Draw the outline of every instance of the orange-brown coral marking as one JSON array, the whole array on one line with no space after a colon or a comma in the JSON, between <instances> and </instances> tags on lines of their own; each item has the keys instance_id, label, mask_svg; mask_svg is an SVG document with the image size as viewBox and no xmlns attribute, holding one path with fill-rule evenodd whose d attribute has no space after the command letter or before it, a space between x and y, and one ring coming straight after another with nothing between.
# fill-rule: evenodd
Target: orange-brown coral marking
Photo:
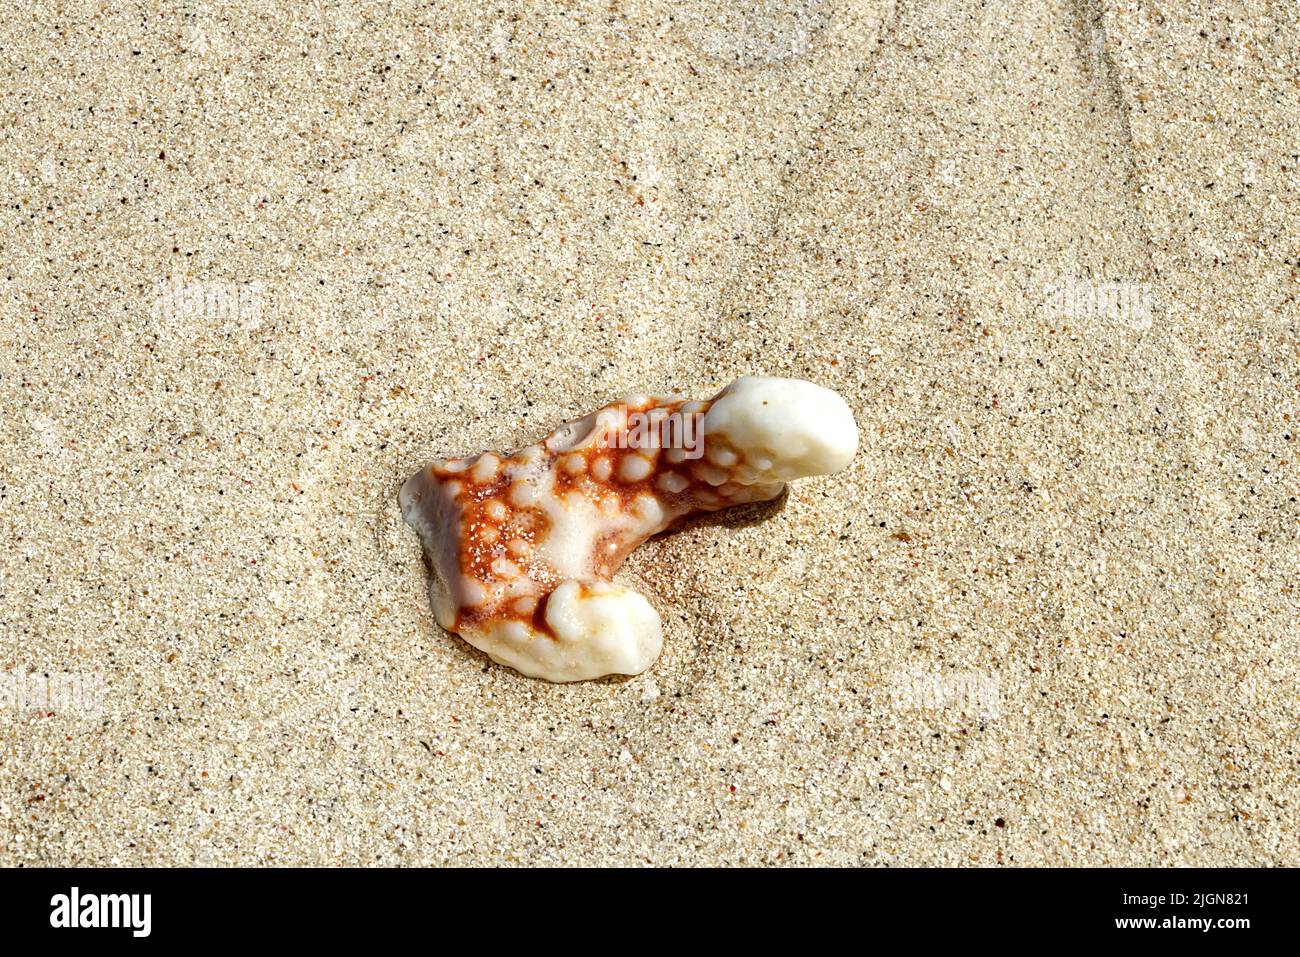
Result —
<instances>
[{"instance_id":1,"label":"orange-brown coral marking","mask_svg":"<svg viewBox=\"0 0 1300 957\"><path fill-rule=\"evenodd\" d=\"M588 571L598 578L609 578L636 547L648 537L695 511L710 511L757 498L754 487L732 481L733 470L745 464L745 456L720 437L711 438L706 449L698 426L712 403L653 397L632 404L615 403L587 417L594 431L573 443L570 425L550 434L541 442L504 457L491 453L436 462L430 469L431 494L442 493L460 514L459 568L466 581L481 585L488 600L456 607L456 629L510 619L526 622L543 634L552 634L545 620L546 595L566 577L549 561L545 544L553 526L552 511L575 496L592 507L605 528L593 539ZM641 422L682 422L685 416L695 416L695 448L663 447L669 428L651 428L639 437L630 433L629 420L639 415Z\"/></svg>"},{"instance_id":2,"label":"orange-brown coral marking","mask_svg":"<svg viewBox=\"0 0 1300 957\"><path fill-rule=\"evenodd\" d=\"M627 555L642 541L691 513L775 498L789 480L845 468L856 450L858 434L849 405L831 390L799 380L746 375L706 402L689 402L677 397L631 397L562 426L540 442L506 457L493 453L441 462L407 480L398 496L404 516L423 540L431 571L430 597L437 620L498 660L532 676L564 682L643 671L661 653L662 619L643 595L610 579Z\"/></svg>"}]
</instances>

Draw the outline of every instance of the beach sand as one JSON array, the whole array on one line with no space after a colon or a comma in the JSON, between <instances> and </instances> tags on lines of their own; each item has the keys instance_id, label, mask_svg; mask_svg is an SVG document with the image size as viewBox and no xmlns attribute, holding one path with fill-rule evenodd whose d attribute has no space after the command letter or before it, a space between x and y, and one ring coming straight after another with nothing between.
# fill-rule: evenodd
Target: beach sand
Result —
<instances>
[{"instance_id":1,"label":"beach sand","mask_svg":"<svg viewBox=\"0 0 1300 957\"><path fill-rule=\"evenodd\" d=\"M4 319L0 344L0 865L449 864L1300 865L1297 721L1300 589L1300 8L1289 3L976 2L563 3L496 8L454 3L208 3L147 15L91 3L37 4L1 24ZM706 396L745 373L806 377L846 396L863 434L857 460L840 475L797 482L780 508L739 509L645 544L621 573L664 617L664 655L637 678L550 686L498 666L434 624L418 542L396 511L399 483L433 457L515 447L636 387Z\"/></svg>"}]
</instances>

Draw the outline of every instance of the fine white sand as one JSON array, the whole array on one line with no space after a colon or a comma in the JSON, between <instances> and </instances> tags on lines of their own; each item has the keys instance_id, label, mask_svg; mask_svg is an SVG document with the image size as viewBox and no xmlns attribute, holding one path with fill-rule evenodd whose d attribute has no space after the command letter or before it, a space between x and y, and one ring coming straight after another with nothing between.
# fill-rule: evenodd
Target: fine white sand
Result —
<instances>
[{"instance_id":1,"label":"fine white sand","mask_svg":"<svg viewBox=\"0 0 1300 957\"><path fill-rule=\"evenodd\" d=\"M790 0L524 4L502 9L456 0L443 4L230 2L148 14L92 3L39 4L0 22L3 323L0 334L0 864L1300 864L1296 741L1300 603L1300 230L1300 9L1293 3ZM503 669L433 623L418 542L396 511L399 483L432 457L515 447L633 387L707 395L747 372L810 378L846 396L863 434L849 470L796 484L781 508L745 508L645 545L622 573L663 615L666 650L647 674L557 687Z\"/></svg>"}]
</instances>

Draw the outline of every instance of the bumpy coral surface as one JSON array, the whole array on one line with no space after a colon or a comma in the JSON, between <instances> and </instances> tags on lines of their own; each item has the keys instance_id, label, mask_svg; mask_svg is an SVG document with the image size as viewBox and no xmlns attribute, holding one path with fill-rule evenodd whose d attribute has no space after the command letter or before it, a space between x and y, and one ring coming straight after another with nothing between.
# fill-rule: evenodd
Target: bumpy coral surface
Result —
<instances>
[{"instance_id":1,"label":"bumpy coral surface","mask_svg":"<svg viewBox=\"0 0 1300 957\"><path fill-rule=\"evenodd\" d=\"M505 457L492 453L438 461L413 475L401 489L400 502L406 521L420 534L431 570L431 597L436 620L497 660L531 676L559 682L642 672L657 658L663 643L659 616L643 595L609 580L630 552L646 539L692 513L776 498L790 479L836 471L848 464L857 446L857 430L847 404L834 392L801 380L744 376L709 401L688 401L678 396L630 396L559 428L539 442Z\"/></svg>"}]
</instances>

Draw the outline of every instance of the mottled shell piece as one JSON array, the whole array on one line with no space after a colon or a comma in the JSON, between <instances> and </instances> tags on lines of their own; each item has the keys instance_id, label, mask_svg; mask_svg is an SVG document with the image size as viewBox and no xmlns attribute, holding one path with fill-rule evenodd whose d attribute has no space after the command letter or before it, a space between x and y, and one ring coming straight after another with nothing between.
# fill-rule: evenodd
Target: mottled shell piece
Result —
<instances>
[{"instance_id":1,"label":"mottled shell piece","mask_svg":"<svg viewBox=\"0 0 1300 957\"><path fill-rule=\"evenodd\" d=\"M642 596L608 580L637 545L691 513L775 498L790 478L842 469L856 449L857 431L847 405L835 393L802 381L746 376L710 400L688 402L680 397L630 396L567 424L511 456L492 453L439 461L410 477L400 492L404 518L421 536L431 568L431 597L438 622L498 660L532 676L560 682L642 671L654 661L662 645L659 616Z\"/></svg>"}]
</instances>

